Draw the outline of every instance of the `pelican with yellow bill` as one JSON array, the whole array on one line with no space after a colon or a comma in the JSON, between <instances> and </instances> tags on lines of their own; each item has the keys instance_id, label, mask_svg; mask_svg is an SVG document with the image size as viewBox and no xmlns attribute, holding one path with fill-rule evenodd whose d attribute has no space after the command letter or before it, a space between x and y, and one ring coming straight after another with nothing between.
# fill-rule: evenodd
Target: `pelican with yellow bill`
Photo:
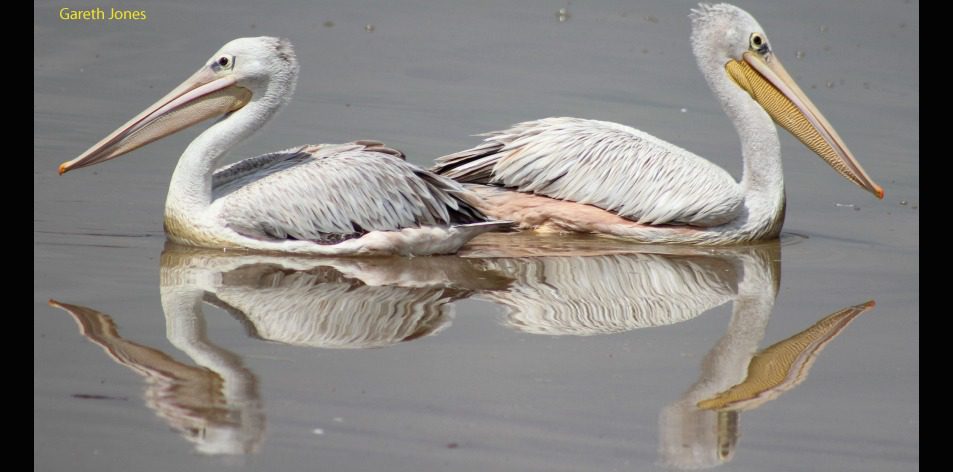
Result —
<instances>
[{"instance_id":1,"label":"pelican with yellow bill","mask_svg":"<svg viewBox=\"0 0 953 472\"><path fill-rule=\"evenodd\" d=\"M881 199L885 191L870 178L835 130L784 69L761 26L749 13L728 4L702 5L692 13L692 46L701 72L738 132L742 144L743 174L739 183L725 170L695 154L634 128L604 121L561 117L519 123L510 129L488 133L482 145L439 158L433 170L460 182L484 197L486 203L477 207L492 217L515 221L523 228L543 231L596 233L651 243L723 245L778 238L786 209L779 139L774 123L782 126L831 166L836 172Z\"/></svg>"}]
</instances>

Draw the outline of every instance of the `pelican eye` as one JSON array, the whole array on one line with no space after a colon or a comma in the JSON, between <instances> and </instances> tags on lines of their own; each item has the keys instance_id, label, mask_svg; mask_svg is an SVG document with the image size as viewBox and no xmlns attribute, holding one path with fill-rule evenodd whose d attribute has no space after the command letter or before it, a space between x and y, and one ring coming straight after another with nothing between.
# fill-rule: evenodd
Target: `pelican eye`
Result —
<instances>
[{"instance_id":1,"label":"pelican eye","mask_svg":"<svg viewBox=\"0 0 953 472\"><path fill-rule=\"evenodd\" d=\"M766 54L769 50L768 46L767 41L764 36L759 33L752 33L749 39L749 45L750 49L756 51L760 54Z\"/></svg>"},{"instance_id":2,"label":"pelican eye","mask_svg":"<svg viewBox=\"0 0 953 472\"><path fill-rule=\"evenodd\" d=\"M216 71L224 70L233 68L235 59L234 56L228 55L224 55L215 60L214 60L211 66Z\"/></svg>"}]
</instances>

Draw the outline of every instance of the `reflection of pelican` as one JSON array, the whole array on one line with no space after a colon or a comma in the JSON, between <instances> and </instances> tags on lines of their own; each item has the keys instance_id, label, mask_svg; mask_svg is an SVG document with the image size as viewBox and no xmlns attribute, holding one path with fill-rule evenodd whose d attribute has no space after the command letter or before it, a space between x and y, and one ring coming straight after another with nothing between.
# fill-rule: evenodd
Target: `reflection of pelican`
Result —
<instances>
[{"instance_id":1,"label":"reflection of pelican","mask_svg":"<svg viewBox=\"0 0 953 472\"><path fill-rule=\"evenodd\" d=\"M875 303L871 301L863 304L844 308L820 320L806 330L764 349L751 358L744 381L713 397L698 402L698 408L714 410L750 410L776 398L805 380L811 367L824 347L836 337L857 317L873 308Z\"/></svg>"},{"instance_id":2,"label":"reflection of pelican","mask_svg":"<svg viewBox=\"0 0 953 472\"><path fill-rule=\"evenodd\" d=\"M842 309L820 320L807 329L754 355L754 351L763 335L770 309L762 313L763 306L754 310L736 308L727 332L705 357L699 381L677 401L664 408L660 415L660 461L666 465L682 469L693 469L716 466L732 459L740 435L739 424L741 411L753 409L776 398L805 380L811 366L824 346L835 338L858 316L870 310L874 304L867 303Z\"/></svg>"},{"instance_id":3,"label":"reflection of pelican","mask_svg":"<svg viewBox=\"0 0 953 472\"><path fill-rule=\"evenodd\" d=\"M166 313L168 324L178 326L177 336L170 335L170 340L190 355L200 366L193 366L178 361L162 351L127 340L120 336L115 324L109 316L88 308L51 301L50 304L66 311L76 320L83 335L104 349L116 362L130 368L147 379L146 403L168 423L195 444L200 452L208 454L243 454L256 451L263 438L265 424L255 375L248 370L238 356L210 343L206 335L204 321L200 314L191 311Z\"/></svg>"},{"instance_id":4,"label":"reflection of pelican","mask_svg":"<svg viewBox=\"0 0 953 472\"><path fill-rule=\"evenodd\" d=\"M136 346L119 338L114 329L83 327L84 332L121 362L151 377L181 379L203 385L218 409L232 410L233 391L242 391L238 356L230 356L208 343L201 308L203 302L229 310L257 336L292 345L344 348L380 347L422 338L448 326L450 302L475 293L508 309L508 324L524 331L547 334L586 334L609 333L687 320L722 302L733 300L734 310L728 331L705 360L702 378L684 397L664 409L660 421L662 462L677 466L713 464L729 459L737 441L738 410L757 406L803 381L818 352L866 305L826 318L808 330L764 351L752 360L778 293L779 243L737 248L645 247L596 238L551 238L556 247L545 248L562 256L531 258L522 253L540 251L539 242L549 239L517 234L494 236L490 239L512 238L513 248L495 245L496 258L474 259L453 256L426 258L294 258L255 254L224 254L218 251L170 245L162 256L161 290L170 341L203 368L168 367L175 362L161 353L139 353ZM203 445L203 451L245 451L237 441L229 450L221 444ZM168 409L192 411L182 405L202 404L200 399L175 401ZM263 420L256 435L233 435L260 439ZM573 287L599 278L603 283ZM197 388L185 387L173 391L184 394ZM468 251L484 252L488 249L476 245ZM660 249L670 254L639 253ZM187 380L207 372L205 380Z\"/></svg>"},{"instance_id":5,"label":"reflection of pelican","mask_svg":"<svg viewBox=\"0 0 953 472\"><path fill-rule=\"evenodd\" d=\"M699 256L676 256L638 253L583 257L550 257L526 259L505 259L489 262L490 266L518 279L509 290L488 292L483 297L503 306L508 310L506 323L513 328L536 334L573 335L605 334L671 324L691 319L732 299L735 290L732 284L736 268L728 261L716 258Z\"/></svg>"},{"instance_id":6,"label":"reflection of pelican","mask_svg":"<svg viewBox=\"0 0 953 472\"><path fill-rule=\"evenodd\" d=\"M738 273L737 290L734 300L732 317L727 331L703 360L701 377L681 398L664 408L660 414L660 462L668 466L685 469L716 466L732 459L739 436L739 411L754 408L777 397L806 379L810 367L823 347L841 333L854 318L873 307L873 302L846 308L822 319L806 330L755 354L758 344L763 336L774 305L780 273L779 254L769 251L746 256Z\"/></svg>"},{"instance_id":7,"label":"reflection of pelican","mask_svg":"<svg viewBox=\"0 0 953 472\"><path fill-rule=\"evenodd\" d=\"M281 257L258 254L227 254L217 251L169 244L161 258L160 288L169 341L197 363L198 367L179 362L166 353L122 338L109 316L87 308L50 301L76 319L82 334L105 350L117 362L134 370L148 380L146 403L197 446L198 451L210 454L241 454L255 451L263 439L265 426L255 375L244 367L241 357L209 342L201 304L206 303L223 308L244 323L249 331L264 339L299 346L341 348L370 348L387 346L428 336L448 326L452 315L450 302L477 290L506 289L511 280L483 267L479 260L450 257L406 258L341 258Z\"/></svg>"},{"instance_id":8,"label":"reflection of pelican","mask_svg":"<svg viewBox=\"0 0 953 472\"><path fill-rule=\"evenodd\" d=\"M785 71L758 22L740 8L724 4L702 7L692 14L692 45L701 70L742 140L743 176L739 184L727 172L696 155L640 131L619 124L571 118L551 118L518 124L510 129L491 133L481 146L437 159L436 171L462 182L494 186L471 186L488 199L480 208L490 215L519 222L523 227L609 234L648 242L716 245L777 238L783 222L785 203L779 139L772 119L793 134L842 175L882 199L883 189L870 179L832 127Z\"/></svg>"},{"instance_id":9,"label":"reflection of pelican","mask_svg":"<svg viewBox=\"0 0 953 472\"><path fill-rule=\"evenodd\" d=\"M757 277L766 282L758 287L773 299L780 246L777 242L763 245L715 251L701 251L688 248L676 248L668 254L658 254L659 247L628 246L627 250L615 252L612 247L626 247L596 240L591 243L582 239L577 250L562 244L563 256L487 259L485 265L515 279L508 289L485 292L480 296L504 307L507 312L506 324L519 330L539 334L564 335L583 335L604 334L672 324L688 320L729 301L738 299L739 278L750 280ZM476 244L468 250L479 253L487 242L503 238L521 240L503 235ZM609 255L591 255L593 247L601 247Z\"/></svg>"},{"instance_id":10,"label":"reflection of pelican","mask_svg":"<svg viewBox=\"0 0 953 472\"><path fill-rule=\"evenodd\" d=\"M203 67L173 91L75 159L61 164L59 173L109 160L203 120L222 118L193 141L181 157L171 180L165 211L165 230L173 241L196 246L331 255L363 253L407 254L434 254L454 252L471 237L504 225L490 222L468 202L468 192L454 182L405 162L403 154L374 141L361 141L340 145L311 145L255 157L215 170L230 149L263 125L287 102L295 86L298 64L289 42L275 38L240 38L225 45Z\"/></svg>"},{"instance_id":11,"label":"reflection of pelican","mask_svg":"<svg viewBox=\"0 0 953 472\"><path fill-rule=\"evenodd\" d=\"M704 359L701 378L684 396L664 408L660 415L660 462L669 467L688 469L714 466L731 460L739 437L739 411L755 408L803 382L819 352L855 318L872 307L872 303L848 307L818 321L808 329L754 355L772 313L779 284L781 255L779 242L733 248L704 249L688 246L640 246L592 236L568 237L535 236L523 234L490 234L466 248L465 255L488 257L484 265L514 279L508 288L481 292L479 297L501 305L506 311L506 325L525 332L550 335L594 335L667 325L692 319L714 307L732 301L733 312L728 330Z\"/></svg>"},{"instance_id":12,"label":"reflection of pelican","mask_svg":"<svg viewBox=\"0 0 953 472\"><path fill-rule=\"evenodd\" d=\"M174 311L181 305L196 305L204 301L224 309L243 322L248 330L257 337L292 345L329 348L362 348L381 347L434 334L449 325L453 315L451 302L477 289L497 289L505 287L510 282L491 271L484 270L479 261L454 257L349 259L345 258L294 258L259 255L224 254L218 251L170 245L162 255L161 291L164 310Z\"/></svg>"}]
</instances>

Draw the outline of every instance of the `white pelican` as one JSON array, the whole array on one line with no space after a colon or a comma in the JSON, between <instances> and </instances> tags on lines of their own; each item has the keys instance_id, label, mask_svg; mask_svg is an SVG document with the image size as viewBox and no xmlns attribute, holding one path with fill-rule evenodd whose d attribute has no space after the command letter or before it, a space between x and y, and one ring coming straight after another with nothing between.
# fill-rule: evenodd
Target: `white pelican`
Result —
<instances>
[{"instance_id":1,"label":"white pelican","mask_svg":"<svg viewBox=\"0 0 953 472\"><path fill-rule=\"evenodd\" d=\"M507 130L488 133L484 142L477 147L439 158L433 170L461 182L486 185L470 185L487 199L479 208L493 217L519 222L522 228L607 234L645 242L717 245L777 238L783 222L785 205L779 138L771 119L783 126L845 177L882 199L884 190L870 179L835 131L781 65L759 23L745 11L731 5L721 4L693 9L691 43L700 68L727 115L731 118L742 141L743 176L739 184L730 174L697 155L635 129L615 123L572 118L550 118L518 124Z\"/></svg>"},{"instance_id":2,"label":"white pelican","mask_svg":"<svg viewBox=\"0 0 953 472\"><path fill-rule=\"evenodd\" d=\"M490 221L472 206L472 196L458 184L403 161L403 154L371 140L338 145L310 145L255 157L215 170L228 151L263 125L291 98L299 66L290 43L275 37L240 38L229 42L184 83L75 159L59 165L60 173L110 160L177 131L210 118L222 118L193 141L181 157L173 175L165 207L164 225L170 240L187 245L324 255L375 254L427 254L452 253L475 235L506 225Z\"/></svg>"}]
</instances>

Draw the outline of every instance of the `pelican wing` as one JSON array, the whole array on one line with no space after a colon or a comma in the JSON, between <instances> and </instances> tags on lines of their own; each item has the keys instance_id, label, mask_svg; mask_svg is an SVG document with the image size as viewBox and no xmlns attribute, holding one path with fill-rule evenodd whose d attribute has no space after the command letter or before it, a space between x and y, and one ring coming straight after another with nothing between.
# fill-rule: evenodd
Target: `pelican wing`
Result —
<instances>
[{"instance_id":1,"label":"pelican wing","mask_svg":"<svg viewBox=\"0 0 953 472\"><path fill-rule=\"evenodd\" d=\"M696 155L638 130L615 123L573 118L548 118L518 124L508 130L491 132L480 146L438 159L434 171L459 181L503 186L526 192L595 206L643 224L685 224L699 226L714 226L734 220L742 209L743 193L738 183L724 170Z\"/></svg>"},{"instance_id":2,"label":"pelican wing","mask_svg":"<svg viewBox=\"0 0 953 472\"><path fill-rule=\"evenodd\" d=\"M402 154L371 142L358 142L349 144L308 146L248 159L220 169L213 176L213 208L229 227L246 236L264 239L293 239L332 243L374 231L386 231L419 226L463 224L486 221L484 216L465 201L467 192L457 183L419 168L402 160Z\"/></svg>"}]
</instances>

